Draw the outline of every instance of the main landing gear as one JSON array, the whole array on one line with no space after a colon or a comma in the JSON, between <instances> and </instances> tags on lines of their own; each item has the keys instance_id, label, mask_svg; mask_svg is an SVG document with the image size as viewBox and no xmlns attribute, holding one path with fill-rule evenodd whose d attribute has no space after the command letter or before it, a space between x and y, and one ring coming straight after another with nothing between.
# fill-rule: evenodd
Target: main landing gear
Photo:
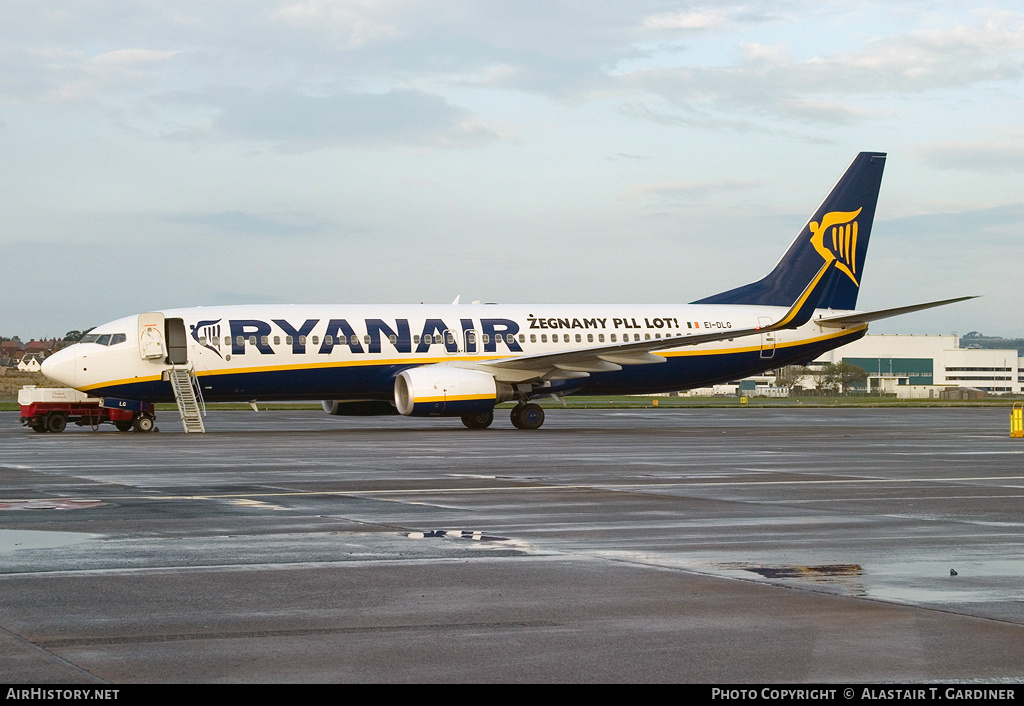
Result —
<instances>
[{"instance_id":1,"label":"main landing gear","mask_svg":"<svg viewBox=\"0 0 1024 706\"><path fill-rule=\"evenodd\" d=\"M465 427L469 429L484 429L490 426L494 419L493 409L484 413L463 415L461 419Z\"/></svg>"},{"instance_id":2,"label":"main landing gear","mask_svg":"<svg viewBox=\"0 0 1024 706\"><path fill-rule=\"evenodd\" d=\"M544 411L540 406L534 403L519 403L511 410L511 420L516 429L527 430L539 429L543 425L544 419Z\"/></svg>"},{"instance_id":3,"label":"main landing gear","mask_svg":"<svg viewBox=\"0 0 1024 706\"><path fill-rule=\"evenodd\" d=\"M526 430L539 429L544 423L544 411L540 406L534 403L521 402L512 409L510 415L512 423L517 429ZM494 416L493 410L484 413L464 415L460 418L467 429L486 429L492 424Z\"/></svg>"}]
</instances>

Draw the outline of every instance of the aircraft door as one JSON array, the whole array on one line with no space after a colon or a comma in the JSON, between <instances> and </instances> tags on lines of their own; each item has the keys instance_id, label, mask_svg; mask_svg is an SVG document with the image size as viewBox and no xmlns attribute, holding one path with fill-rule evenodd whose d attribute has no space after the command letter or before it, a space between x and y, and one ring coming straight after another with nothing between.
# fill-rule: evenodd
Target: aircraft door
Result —
<instances>
[{"instance_id":1,"label":"aircraft door","mask_svg":"<svg viewBox=\"0 0 1024 706\"><path fill-rule=\"evenodd\" d=\"M138 315L138 340L140 355L143 359L152 360L160 359L166 357L165 334L165 323L163 314L158 312L152 312Z\"/></svg>"},{"instance_id":2,"label":"aircraft door","mask_svg":"<svg viewBox=\"0 0 1024 706\"><path fill-rule=\"evenodd\" d=\"M463 331L464 341L464 352L470 354L476 354L479 350L479 345L480 335L478 331L474 329L467 329Z\"/></svg>"},{"instance_id":3,"label":"aircraft door","mask_svg":"<svg viewBox=\"0 0 1024 706\"><path fill-rule=\"evenodd\" d=\"M187 352L187 336L183 320L180 318L171 318L165 320L165 329L167 345L167 352L166 363L173 365L184 365L188 363Z\"/></svg>"},{"instance_id":4,"label":"aircraft door","mask_svg":"<svg viewBox=\"0 0 1024 706\"><path fill-rule=\"evenodd\" d=\"M760 357L763 359L770 359L774 357L776 341L776 334L773 330L760 335L761 342L760 345ZM757 318L759 326L766 327L772 323L771 317L762 316Z\"/></svg>"},{"instance_id":5,"label":"aircraft door","mask_svg":"<svg viewBox=\"0 0 1024 706\"><path fill-rule=\"evenodd\" d=\"M455 355L461 353L463 349L463 342L457 330L447 329L442 332L444 347L446 354L451 355Z\"/></svg>"}]
</instances>

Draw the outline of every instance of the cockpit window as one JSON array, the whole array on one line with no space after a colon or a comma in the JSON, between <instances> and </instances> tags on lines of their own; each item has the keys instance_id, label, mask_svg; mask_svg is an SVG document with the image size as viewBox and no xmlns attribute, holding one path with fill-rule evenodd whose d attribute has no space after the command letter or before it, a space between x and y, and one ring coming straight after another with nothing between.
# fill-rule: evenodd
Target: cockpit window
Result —
<instances>
[{"instance_id":1,"label":"cockpit window","mask_svg":"<svg viewBox=\"0 0 1024 706\"><path fill-rule=\"evenodd\" d=\"M97 334L91 333L84 336L80 339L79 343L96 343L105 346L110 346L125 342L127 338L126 334L122 333L108 334Z\"/></svg>"}]
</instances>

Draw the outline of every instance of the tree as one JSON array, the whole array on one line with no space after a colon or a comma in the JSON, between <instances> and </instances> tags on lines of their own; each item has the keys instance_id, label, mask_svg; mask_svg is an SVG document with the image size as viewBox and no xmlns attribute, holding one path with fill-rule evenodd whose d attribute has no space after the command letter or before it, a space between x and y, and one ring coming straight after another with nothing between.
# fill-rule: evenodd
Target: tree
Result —
<instances>
[{"instance_id":1,"label":"tree","mask_svg":"<svg viewBox=\"0 0 1024 706\"><path fill-rule=\"evenodd\" d=\"M95 327L91 327L83 331L75 330L68 331L65 336L63 340L70 342L76 342L80 341L82 337Z\"/></svg>"},{"instance_id":2,"label":"tree","mask_svg":"<svg viewBox=\"0 0 1024 706\"><path fill-rule=\"evenodd\" d=\"M777 370L775 376L777 385L783 387L791 388L799 383L802 378L809 373L806 367L798 365L791 365Z\"/></svg>"},{"instance_id":3,"label":"tree","mask_svg":"<svg viewBox=\"0 0 1024 706\"><path fill-rule=\"evenodd\" d=\"M846 394L852 385L867 380L867 375L864 369L853 364L843 361L838 364L828 363L814 374L817 380L816 387L820 392L830 394Z\"/></svg>"}]
</instances>

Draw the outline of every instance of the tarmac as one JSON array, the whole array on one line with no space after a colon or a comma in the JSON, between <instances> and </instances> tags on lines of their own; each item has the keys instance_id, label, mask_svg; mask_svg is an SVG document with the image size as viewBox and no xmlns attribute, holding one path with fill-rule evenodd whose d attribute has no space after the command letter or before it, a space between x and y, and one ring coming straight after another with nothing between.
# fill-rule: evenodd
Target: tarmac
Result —
<instances>
[{"instance_id":1,"label":"tarmac","mask_svg":"<svg viewBox=\"0 0 1024 706\"><path fill-rule=\"evenodd\" d=\"M467 431L457 419L347 418L306 411L210 412L206 435L182 434L176 413L160 412L156 434L70 428L62 434L38 434L19 426L17 412L0 412L0 683L583 682L798 683L1024 682L1024 440L1008 438L1008 408L552 410L538 431L516 431L501 410L491 430Z\"/></svg>"}]
</instances>

